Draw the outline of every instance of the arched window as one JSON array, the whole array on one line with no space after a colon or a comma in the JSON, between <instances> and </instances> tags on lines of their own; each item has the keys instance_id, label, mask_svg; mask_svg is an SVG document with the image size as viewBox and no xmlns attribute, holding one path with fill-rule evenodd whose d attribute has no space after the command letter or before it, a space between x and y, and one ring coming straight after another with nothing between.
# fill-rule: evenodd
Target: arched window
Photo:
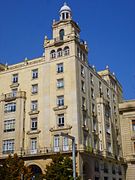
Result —
<instances>
[{"instance_id":1,"label":"arched window","mask_svg":"<svg viewBox=\"0 0 135 180\"><path fill-rule=\"evenodd\" d=\"M59 32L59 36L60 40L63 40L64 38L64 29L61 29Z\"/></svg>"},{"instance_id":2,"label":"arched window","mask_svg":"<svg viewBox=\"0 0 135 180\"><path fill-rule=\"evenodd\" d=\"M70 55L69 54L69 47L67 46L65 47L64 48L64 56Z\"/></svg>"},{"instance_id":3,"label":"arched window","mask_svg":"<svg viewBox=\"0 0 135 180\"><path fill-rule=\"evenodd\" d=\"M52 50L50 53L50 57L51 59L56 58L56 54L55 50Z\"/></svg>"},{"instance_id":4,"label":"arched window","mask_svg":"<svg viewBox=\"0 0 135 180\"><path fill-rule=\"evenodd\" d=\"M57 57L61 57L62 55L62 49L60 47L57 51Z\"/></svg>"}]
</instances>

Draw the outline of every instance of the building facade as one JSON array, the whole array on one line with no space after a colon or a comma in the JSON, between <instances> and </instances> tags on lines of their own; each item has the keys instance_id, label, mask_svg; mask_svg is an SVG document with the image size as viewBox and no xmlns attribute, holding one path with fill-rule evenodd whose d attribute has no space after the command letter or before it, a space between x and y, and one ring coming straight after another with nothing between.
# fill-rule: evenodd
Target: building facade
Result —
<instances>
[{"instance_id":1,"label":"building facade","mask_svg":"<svg viewBox=\"0 0 135 180\"><path fill-rule=\"evenodd\" d=\"M25 59L23 62L9 66L5 65L0 65L0 127L0 159L5 158L10 153L16 153L24 158L26 165L37 169L43 173L47 164L51 161L51 156L59 152L71 155L72 147L71 142L68 138L59 136L61 131L75 137L76 145L76 153L77 171L83 180L93 179L94 180L107 180L111 179L116 180L125 180L125 164L122 151L122 143L120 133L120 122L118 105L122 100L122 88L115 75L111 73L108 67L102 71L96 72L95 68L90 66L88 62L88 49L86 41L81 40L80 35L80 29L76 22L72 20L72 13L70 8L65 3L60 10L60 17L59 21L53 21L52 28L53 32L51 40L45 37L44 44L45 52L43 56L32 60Z\"/></svg>"},{"instance_id":2,"label":"building facade","mask_svg":"<svg viewBox=\"0 0 135 180\"><path fill-rule=\"evenodd\" d=\"M123 155L127 162L127 166L126 179L129 180L134 180L135 178L135 100L131 100L129 101L125 101L119 104L120 117L121 131L122 143Z\"/></svg>"}]
</instances>

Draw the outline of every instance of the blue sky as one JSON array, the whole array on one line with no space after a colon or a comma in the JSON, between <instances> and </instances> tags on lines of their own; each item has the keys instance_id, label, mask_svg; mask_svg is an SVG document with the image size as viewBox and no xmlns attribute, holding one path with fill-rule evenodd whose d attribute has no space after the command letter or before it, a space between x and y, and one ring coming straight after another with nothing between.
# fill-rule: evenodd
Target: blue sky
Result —
<instances>
[{"instance_id":1,"label":"blue sky","mask_svg":"<svg viewBox=\"0 0 135 180\"><path fill-rule=\"evenodd\" d=\"M87 41L89 48L89 63L96 66L97 71L104 69L106 65L109 65L111 71L115 73L123 87L124 97L126 99L135 99L135 0L66 0L67 4L71 7L73 15L73 19L78 23L81 29L81 38ZM13 64L24 60L25 56L29 59L41 56L44 50L43 45L44 36L47 35L50 39L52 31L51 27L53 19L59 20L59 10L65 1L61 0L0 0L0 62L3 63Z\"/></svg>"}]
</instances>

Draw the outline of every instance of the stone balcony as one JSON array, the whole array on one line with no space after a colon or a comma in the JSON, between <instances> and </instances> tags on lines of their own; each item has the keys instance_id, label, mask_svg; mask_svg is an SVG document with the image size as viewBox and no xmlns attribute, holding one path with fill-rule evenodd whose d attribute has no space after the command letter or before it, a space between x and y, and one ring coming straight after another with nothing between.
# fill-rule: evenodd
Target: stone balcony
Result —
<instances>
[{"instance_id":1,"label":"stone balcony","mask_svg":"<svg viewBox=\"0 0 135 180\"><path fill-rule=\"evenodd\" d=\"M10 92L11 93L2 94L0 100L3 101L12 101L18 98L24 98L25 100L26 96L26 92L24 91L17 91L16 93Z\"/></svg>"}]
</instances>

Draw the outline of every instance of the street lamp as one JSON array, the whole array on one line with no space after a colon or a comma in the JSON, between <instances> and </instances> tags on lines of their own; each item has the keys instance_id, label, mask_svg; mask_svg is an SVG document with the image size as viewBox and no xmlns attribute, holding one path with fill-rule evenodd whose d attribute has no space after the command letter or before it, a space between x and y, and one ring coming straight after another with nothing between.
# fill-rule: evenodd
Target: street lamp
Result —
<instances>
[{"instance_id":1,"label":"street lamp","mask_svg":"<svg viewBox=\"0 0 135 180\"><path fill-rule=\"evenodd\" d=\"M72 152L73 166L73 176L74 180L76 180L76 163L75 150L75 137L65 133L61 132L60 135L61 136L66 137L72 140Z\"/></svg>"}]
</instances>

